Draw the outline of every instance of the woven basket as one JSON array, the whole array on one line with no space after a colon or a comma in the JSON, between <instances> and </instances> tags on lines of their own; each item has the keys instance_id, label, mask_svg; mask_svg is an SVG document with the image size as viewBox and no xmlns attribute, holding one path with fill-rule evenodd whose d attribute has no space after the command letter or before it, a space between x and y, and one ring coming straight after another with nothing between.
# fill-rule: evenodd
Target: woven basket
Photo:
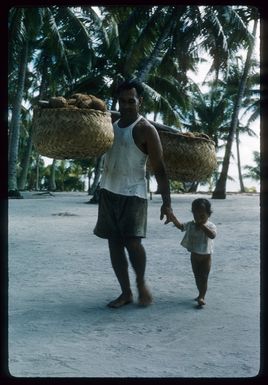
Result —
<instances>
[{"instance_id":1,"label":"woven basket","mask_svg":"<svg viewBox=\"0 0 268 385\"><path fill-rule=\"evenodd\" d=\"M163 149L163 154L167 172L169 179L187 182L192 181L202 181L208 178L216 168L217 162L214 142L209 139L201 137L190 137L175 133L170 133L163 131L159 131L159 134Z\"/></svg>"},{"instance_id":2,"label":"woven basket","mask_svg":"<svg viewBox=\"0 0 268 385\"><path fill-rule=\"evenodd\" d=\"M39 153L44 156L57 159L85 159L99 156L105 153L112 145L114 136L110 113L91 109L49 108L38 108L34 110L33 121L33 143Z\"/></svg>"}]
</instances>

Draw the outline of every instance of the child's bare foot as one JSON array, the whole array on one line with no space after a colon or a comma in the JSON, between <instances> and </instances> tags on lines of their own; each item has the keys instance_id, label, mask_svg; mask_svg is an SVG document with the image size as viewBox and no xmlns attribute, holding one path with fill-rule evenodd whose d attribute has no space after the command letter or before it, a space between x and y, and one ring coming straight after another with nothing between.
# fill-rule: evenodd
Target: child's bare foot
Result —
<instances>
[{"instance_id":1,"label":"child's bare foot","mask_svg":"<svg viewBox=\"0 0 268 385\"><path fill-rule=\"evenodd\" d=\"M197 302L198 300L198 305L201 306L205 305L206 304L203 298L198 298Z\"/></svg>"},{"instance_id":2,"label":"child's bare foot","mask_svg":"<svg viewBox=\"0 0 268 385\"><path fill-rule=\"evenodd\" d=\"M139 296L139 305L142 306L147 306L151 304L153 299L151 294L147 287L144 285L140 286L138 286Z\"/></svg>"},{"instance_id":3,"label":"child's bare foot","mask_svg":"<svg viewBox=\"0 0 268 385\"><path fill-rule=\"evenodd\" d=\"M107 306L113 308L119 308L125 305L129 304L133 302L133 298L132 294L127 295L121 294L118 298L108 303Z\"/></svg>"}]
</instances>

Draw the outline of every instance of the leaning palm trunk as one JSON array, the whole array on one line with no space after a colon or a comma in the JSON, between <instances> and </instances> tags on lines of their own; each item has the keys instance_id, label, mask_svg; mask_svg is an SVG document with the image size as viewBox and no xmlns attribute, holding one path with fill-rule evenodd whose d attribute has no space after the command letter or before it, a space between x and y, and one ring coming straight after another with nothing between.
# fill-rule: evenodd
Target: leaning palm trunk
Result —
<instances>
[{"instance_id":1,"label":"leaning palm trunk","mask_svg":"<svg viewBox=\"0 0 268 385\"><path fill-rule=\"evenodd\" d=\"M178 13L181 11L176 6L172 14L166 24L164 29L161 34L161 35L156 43L152 53L146 60L143 60L143 62L142 66L137 73L136 77L140 82L146 81L147 78L155 64L158 60L162 49L164 44L170 33L177 19Z\"/></svg>"},{"instance_id":2,"label":"leaning palm trunk","mask_svg":"<svg viewBox=\"0 0 268 385\"><path fill-rule=\"evenodd\" d=\"M50 167L49 185L49 190L52 191L56 191L56 186L57 188L56 183L55 175L56 167L56 159L53 159L53 161Z\"/></svg>"},{"instance_id":3,"label":"leaning palm trunk","mask_svg":"<svg viewBox=\"0 0 268 385\"><path fill-rule=\"evenodd\" d=\"M25 155L21 163L21 167L22 169L21 174L18 181L18 189L20 190L24 190L26 185L28 172L30 164L30 159L32 152L32 128L30 128L29 131L29 135L27 139L27 143L26 148ZM42 73L42 78L40 86L39 95L39 99L43 99L44 97L47 86L47 63L48 62L44 61Z\"/></svg>"},{"instance_id":4,"label":"leaning palm trunk","mask_svg":"<svg viewBox=\"0 0 268 385\"><path fill-rule=\"evenodd\" d=\"M90 190L90 194L94 195L95 192L97 188L101 177L103 164L104 159L104 155L102 155L96 159L95 171L94 174L95 174L93 183Z\"/></svg>"},{"instance_id":5,"label":"leaning palm trunk","mask_svg":"<svg viewBox=\"0 0 268 385\"><path fill-rule=\"evenodd\" d=\"M18 191L17 182L17 170L18 152L20 132L20 125L21 107L23 96L24 87L27 64L28 52L28 42L26 41L22 48L22 52L19 67L18 82L18 86L15 101L13 107L11 123L10 128L9 147L8 152L8 190L10 196L16 196L21 197Z\"/></svg>"},{"instance_id":6,"label":"leaning palm trunk","mask_svg":"<svg viewBox=\"0 0 268 385\"><path fill-rule=\"evenodd\" d=\"M218 199L226 199L226 185L231 155L231 151L235 133L237 128L238 122L238 117L241 106L244 93L246 87L247 79L251 64L251 59L253 51L254 45L254 40L250 45L247 54L243 75L241 79L232 117L230 129L228 136L227 141L223 163L222 170L214 191L211 198ZM257 28L258 21L257 18L254 22L253 33L253 37L255 37Z\"/></svg>"},{"instance_id":7,"label":"leaning palm trunk","mask_svg":"<svg viewBox=\"0 0 268 385\"><path fill-rule=\"evenodd\" d=\"M27 182L27 178L30 162L30 157L32 150L32 140L31 131L30 129L29 136L27 139L27 141L25 153L21 163L21 173L18 180L18 189L21 190L25 190L26 182Z\"/></svg>"},{"instance_id":8,"label":"leaning palm trunk","mask_svg":"<svg viewBox=\"0 0 268 385\"><path fill-rule=\"evenodd\" d=\"M245 192L245 188L244 186L242 174L241 169L240 151L239 144L239 130L237 127L236 134L236 140L237 156L237 160L238 172L240 187L240 192Z\"/></svg>"}]
</instances>

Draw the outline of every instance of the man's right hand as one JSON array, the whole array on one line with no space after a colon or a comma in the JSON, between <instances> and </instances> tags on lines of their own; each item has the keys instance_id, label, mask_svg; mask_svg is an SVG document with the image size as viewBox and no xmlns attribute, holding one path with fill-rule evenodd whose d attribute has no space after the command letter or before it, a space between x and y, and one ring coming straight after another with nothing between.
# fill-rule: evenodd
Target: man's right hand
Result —
<instances>
[{"instance_id":1,"label":"man's right hand","mask_svg":"<svg viewBox=\"0 0 268 385\"><path fill-rule=\"evenodd\" d=\"M174 217L173 211L171 207L163 204L161 207L160 212L160 220L162 220L166 215L166 222L165 220L164 224L167 224L173 221Z\"/></svg>"}]
</instances>

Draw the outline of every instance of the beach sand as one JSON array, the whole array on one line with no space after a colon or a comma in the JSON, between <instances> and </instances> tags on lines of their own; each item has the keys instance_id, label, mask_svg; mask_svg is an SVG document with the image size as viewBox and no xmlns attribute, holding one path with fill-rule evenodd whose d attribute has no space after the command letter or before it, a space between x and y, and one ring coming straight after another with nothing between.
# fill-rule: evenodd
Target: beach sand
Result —
<instances>
[{"instance_id":1,"label":"beach sand","mask_svg":"<svg viewBox=\"0 0 268 385\"><path fill-rule=\"evenodd\" d=\"M22 200L10 199L8 213L9 238L8 263L9 282L8 291L9 313L8 324L9 372L14 377L151 377L200 378L252 377L258 374L260 367L260 216L259 195L228 194L226 200L213 200L209 194L172 194L173 211L181 221L192 220L191 205L192 200L201 196L211 200L213 212L210 220L216 224L218 232L215 242L205 307L198 309L194 300L197 294L188 252L180 244L183 234L171 224L165 225L159 218L161 196L155 195L149 200L147 237L143 242L147 255L146 279L154 298L154 304L145 308L138 307L134 273L130 266L130 276L135 296L134 303L119 309L108 308L106 304L121 293L110 263L107 241L93 236L93 229L96 222L98 205L84 203L91 198L85 193L56 193L52 196L25 192Z\"/></svg>"}]
</instances>

